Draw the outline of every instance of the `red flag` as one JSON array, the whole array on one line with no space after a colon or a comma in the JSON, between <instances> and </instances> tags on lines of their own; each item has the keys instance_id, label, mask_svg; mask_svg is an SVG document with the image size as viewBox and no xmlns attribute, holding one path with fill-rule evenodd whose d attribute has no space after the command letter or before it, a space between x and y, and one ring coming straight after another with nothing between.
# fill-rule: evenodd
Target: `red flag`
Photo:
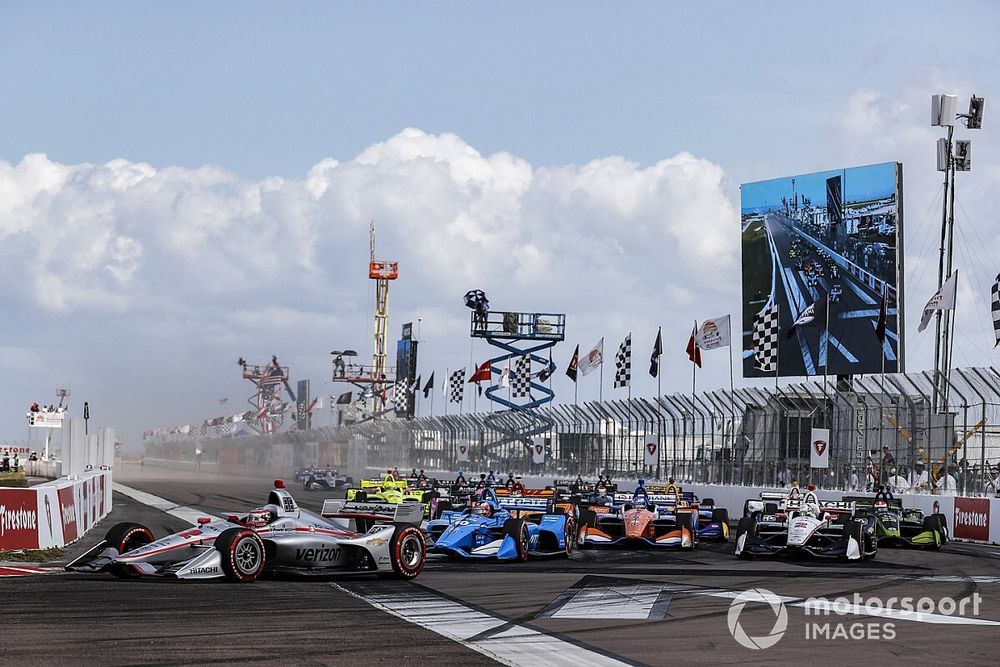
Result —
<instances>
[{"instance_id":1,"label":"red flag","mask_svg":"<svg viewBox=\"0 0 1000 667\"><path fill-rule=\"evenodd\" d=\"M696 322L686 349L690 361L696 364L699 368L702 367L701 352L700 348L697 344L695 338L697 331L697 324Z\"/></svg>"},{"instance_id":2,"label":"red flag","mask_svg":"<svg viewBox=\"0 0 1000 667\"><path fill-rule=\"evenodd\" d=\"M468 382L470 383L474 382L489 381L491 378L491 362L488 360L478 367L478 368L470 378Z\"/></svg>"}]
</instances>

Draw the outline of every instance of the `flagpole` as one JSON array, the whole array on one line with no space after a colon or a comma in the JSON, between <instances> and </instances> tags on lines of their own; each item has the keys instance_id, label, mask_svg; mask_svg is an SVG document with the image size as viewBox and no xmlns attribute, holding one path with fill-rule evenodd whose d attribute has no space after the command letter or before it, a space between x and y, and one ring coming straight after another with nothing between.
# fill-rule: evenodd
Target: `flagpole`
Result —
<instances>
[{"instance_id":1,"label":"flagpole","mask_svg":"<svg viewBox=\"0 0 1000 667\"><path fill-rule=\"evenodd\" d=\"M826 295L826 308L825 327L824 350L824 393L828 395L828 378L829 356L829 343L830 333L829 329L830 315L830 307L829 290Z\"/></svg>"},{"instance_id":2,"label":"flagpole","mask_svg":"<svg viewBox=\"0 0 1000 667\"><path fill-rule=\"evenodd\" d=\"M693 403L696 392L696 375L697 363L694 362L698 355L697 328L697 321L695 321L692 336L694 354L691 356L695 357L691 359L692 365L692 401Z\"/></svg>"},{"instance_id":3,"label":"flagpole","mask_svg":"<svg viewBox=\"0 0 1000 667\"><path fill-rule=\"evenodd\" d=\"M445 379L442 387L450 387L450 369L446 368ZM448 408L449 398L447 394L443 394L443 399L445 400L444 407L444 415L447 416L448 412Z\"/></svg>"},{"instance_id":4,"label":"flagpole","mask_svg":"<svg viewBox=\"0 0 1000 667\"><path fill-rule=\"evenodd\" d=\"M732 422L732 451L735 451L736 441L736 408L735 404L734 373L733 349L732 340L732 318L730 315L729 322L729 344L730 350L729 354L730 368L730 391Z\"/></svg>"},{"instance_id":5,"label":"flagpole","mask_svg":"<svg viewBox=\"0 0 1000 667\"><path fill-rule=\"evenodd\" d=\"M600 369L599 392L599 401L603 402L603 364L604 366L603 359L603 346L602 344L601 358Z\"/></svg>"}]
</instances>

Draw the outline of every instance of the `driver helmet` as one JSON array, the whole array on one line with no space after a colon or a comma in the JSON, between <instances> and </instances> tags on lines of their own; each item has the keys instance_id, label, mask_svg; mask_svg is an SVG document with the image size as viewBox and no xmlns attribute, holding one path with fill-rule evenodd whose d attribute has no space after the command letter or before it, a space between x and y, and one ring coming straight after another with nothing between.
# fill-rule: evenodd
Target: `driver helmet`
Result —
<instances>
[{"instance_id":1,"label":"driver helmet","mask_svg":"<svg viewBox=\"0 0 1000 667\"><path fill-rule=\"evenodd\" d=\"M268 507L262 507L251 510L246 520L246 526L253 528L259 528L266 527L275 518L276 514Z\"/></svg>"},{"instance_id":2,"label":"driver helmet","mask_svg":"<svg viewBox=\"0 0 1000 667\"><path fill-rule=\"evenodd\" d=\"M487 502L481 502L474 510L474 514L485 517L489 518L492 514L492 509L491 505Z\"/></svg>"}]
</instances>

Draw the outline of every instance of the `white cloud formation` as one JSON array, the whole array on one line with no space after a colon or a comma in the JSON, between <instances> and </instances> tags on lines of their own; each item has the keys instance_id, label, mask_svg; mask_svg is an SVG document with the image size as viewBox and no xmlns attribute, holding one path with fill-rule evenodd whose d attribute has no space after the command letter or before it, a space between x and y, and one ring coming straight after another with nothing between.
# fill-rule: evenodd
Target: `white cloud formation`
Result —
<instances>
[{"instance_id":1,"label":"white cloud formation","mask_svg":"<svg viewBox=\"0 0 1000 667\"><path fill-rule=\"evenodd\" d=\"M370 355L370 282L366 277L369 219L378 221L378 257L399 260L401 277L392 287L392 335L402 322L421 318L425 342L421 366L429 370L469 363L468 315L460 299L468 288L486 289L497 309L566 311L570 338L557 353L561 364L578 339L585 347L603 335L611 346L632 329L638 357L661 323L680 354L692 320L731 311L738 306L738 224L734 190L721 167L685 152L644 168L619 156L597 159L581 166L535 167L508 152L485 156L453 134L433 135L411 128L368 148L350 161L321 160L302 180L271 178L251 182L219 168L181 169L115 160L103 165L63 165L35 153L15 165L0 162L0 256L5 284L4 308L17 323L11 345L32 348L48 366L14 387L47 393L66 379L95 387L116 424L131 434L157 424L196 421L212 414L214 400L225 393L250 394L230 366L238 355L266 359L273 352L292 365L294 377L312 377L315 391L335 391L325 383L331 347L352 346ZM43 397L17 394L7 403L16 405ZM486 348L478 342L473 354L486 357Z\"/></svg>"}]
</instances>

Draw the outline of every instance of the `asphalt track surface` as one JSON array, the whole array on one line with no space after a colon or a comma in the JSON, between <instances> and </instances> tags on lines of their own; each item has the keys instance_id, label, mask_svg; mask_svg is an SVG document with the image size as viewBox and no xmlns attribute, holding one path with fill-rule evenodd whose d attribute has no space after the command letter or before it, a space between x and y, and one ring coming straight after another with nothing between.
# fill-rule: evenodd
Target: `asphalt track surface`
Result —
<instances>
[{"instance_id":1,"label":"asphalt track surface","mask_svg":"<svg viewBox=\"0 0 1000 667\"><path fill-rule=\"evenodd\" d=\"M776 261L779 274L775 279L776 296L779 307L781 330L779 337L781 353L781 374L786 375L821 375L828 354L830 374L843 373L876 372L882 368L878 341L874 329L880 305L880 295L843 269L835 281L828 270L815 287L807 284L804 272L795 268L795 260L788 257L796 234L793 221L780 214L770 212L764 218L773 244L772 253ZM809 305L823 298L835 282L841 284L843 292L838 302L830 304L829 343L820 341L824 326L797 329L791 340L786 340L786 333L798 315ZM801 260L816 260L819 256L810 242L803 238ZM891 308L889 312L887 335L895 340L895 309Z\"/></svg>"},{"instance_id":2,"label":"asphalt track surface","mask_svg":"<svg viewBox=\"0 0 1000 667\"><path fill-rule=\"evenodd\" d=\"M0 597L6 605L0 637L0 664L76 664L85 658L105 664L449 664L491 664L493 655L510 664L543 664L542 655L570 664L645 664L808 663L822 665L851 661L875 664L899 660L922 663L997 664L1000 641L1000 624L1000 547L951 543L939 552L881 548L875 561L856 564L810 561L737 561L730 545L702 543L692 552L576 551L570 558L513 563L463 562L433 558L416 582L404 583L373 579L263 580L250 585L156 579L118 580L109 576L64 573L0 579ZM152 494L217 515L261 504L270 486L269 481L191 473L165 480L161 471L133 469L118 475L117 480ZM799 602L808 597L852 598L856 592L862 599L931 598L981 596L975 616L970 601L965 616L941 614L919 620L854 613L808 616ZM732 637L728 622L733 597L756 587L784 596L788 627L776 645L760 650L745 649ZM116 521L135 520L150 526L158 536L190 524L116 493L115 511L67 556L82 551ZM750 603L738 617L739 625L750 638L767 636L778 618L769 605ZM326 493L296 491L302 506L318 510ZM830 623L829 636L805 637L816 623ZM863 638L834 638L838 623Z\"/></svg>"}]
</instances>

